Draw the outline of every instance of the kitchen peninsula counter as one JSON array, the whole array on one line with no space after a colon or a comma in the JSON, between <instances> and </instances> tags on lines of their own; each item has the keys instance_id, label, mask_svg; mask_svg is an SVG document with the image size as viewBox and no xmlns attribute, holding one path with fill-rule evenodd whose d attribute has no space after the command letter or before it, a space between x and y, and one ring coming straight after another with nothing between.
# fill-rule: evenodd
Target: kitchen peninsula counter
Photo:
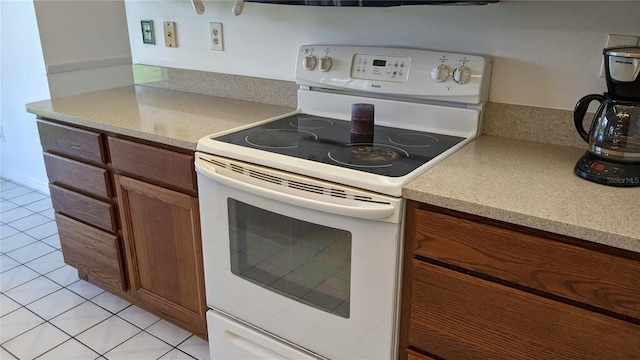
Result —
<instances>
[{"instance_id":1,"label":"kitchen peninsula counter","mask_svg":"<svg viewBox=\"0 0 640 360\"><path fill-rule=\"evenodd\" d=\"M559 234L636 252L640 252L640 187L630 188L610 187L587 181L574 174L573 167L586 149L483 135L408 184L402 192L405 198L449 209Z\"/></svg>"},{"instance_id":2,"label":"kitchen peninsula counter","mask_svg":"<svg viewBox=\"0 0 640 360\"><path fill-rule=\"evenodd\" d=\"M203 136L239 127L293 111L293 108L173 90L135 85L42 101L26 104L27 111L41 117L54 119L72 124L155 142L195 151L199 139Z\"/></svg>"}]
</instances>

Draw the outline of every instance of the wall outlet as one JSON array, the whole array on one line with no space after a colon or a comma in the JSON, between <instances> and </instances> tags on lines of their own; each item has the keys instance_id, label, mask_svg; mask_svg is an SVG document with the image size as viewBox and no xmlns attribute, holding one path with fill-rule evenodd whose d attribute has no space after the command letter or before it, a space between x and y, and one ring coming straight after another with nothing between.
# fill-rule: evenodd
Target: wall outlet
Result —
<instances>
[{"instance_id":1,"label":"wall outlet","mask_svg":"<svg viewBox=\"0 0 640 360\"><path fill-rule=\"evenodd\" d=\"M222 23L210 22L209 25L209 32L210 48L211 50L224 51L223 42Z\"/></svg>"},{"instance_id":2,"label":"wall outlet","mask_svg":"<svg viewBox=\"0 0 640 360\"><path fill-rule=\"evenodd\" d=\"M605 47L621 46L626 45L633 46L640 45L640 36L627 35L609 34L608 37L607 42ZM605 77L604 62L604 56L602 59L600 73L600 77Z\"/></svg>"},{"instance_id":3,"label":"wall outlet","mask_svg":"<svg viewBox=\"0 0 640 360\"><path fill-rule=\"evenodd\" d=\"M177 47L177 41L175 27L175 23L173 22L168 21L163 23L164 34L165 44L166 47Z\"/></svg>"}]
</instances>

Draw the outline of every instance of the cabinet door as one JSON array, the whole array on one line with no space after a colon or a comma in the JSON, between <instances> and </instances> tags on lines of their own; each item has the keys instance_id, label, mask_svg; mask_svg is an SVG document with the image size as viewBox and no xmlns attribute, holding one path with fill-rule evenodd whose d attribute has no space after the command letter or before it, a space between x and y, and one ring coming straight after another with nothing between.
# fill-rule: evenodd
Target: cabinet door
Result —
<instances>
[{"instance_id":1,"label":"cabinet door","mask_svg":"<svg viewBox=\"0 0 640 360\"><path fill-rule=\"evenodd\" d=\"M197 198L117 174L116 179L117 194L122 223L125 252L129 273L132 294L141 301L157 309L174 322L202 336L206 336L206 309L198 203Z\"/></svg>"}]
</instances>

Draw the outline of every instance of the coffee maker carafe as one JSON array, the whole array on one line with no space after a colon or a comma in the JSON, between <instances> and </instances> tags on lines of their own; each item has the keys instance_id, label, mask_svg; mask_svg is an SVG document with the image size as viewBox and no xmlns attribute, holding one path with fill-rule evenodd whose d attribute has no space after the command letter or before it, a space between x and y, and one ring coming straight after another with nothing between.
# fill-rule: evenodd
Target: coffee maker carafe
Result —
<instances>
[{"instance_id":1,"label":"coffee maker carafe","mask_svg":"<svg viewBox=\"0 0 640 360\"><path fill-rule=\"evenodd\" d=\"M579 134L589 145L589 150L577 163L574 169L577 175L589 180L605 185L623 187L640 186L640 47L628 46L607 48L603 49L607 92L602 95L594 94L585 96L577 102L574 112L574 123ZM591 102L600 102L588 132L584 128L583 119Z\"/></svg>"}]
</instances>

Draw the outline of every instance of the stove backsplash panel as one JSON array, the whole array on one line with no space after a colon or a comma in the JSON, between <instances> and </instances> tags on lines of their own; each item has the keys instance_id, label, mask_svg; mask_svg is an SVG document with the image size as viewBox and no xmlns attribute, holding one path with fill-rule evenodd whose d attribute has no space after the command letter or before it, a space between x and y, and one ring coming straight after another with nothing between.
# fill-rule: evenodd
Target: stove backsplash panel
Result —
<instances>
[{"instance_id":1,"label":"stove backsplash panel","mask_svg":"<svg viewBox=\"0 0 640 360\"><path fill-rule=\"evenodd\" d=\"M243 100L253 101L269 104L295 108L297 103L297 95L298 85L294 82L218 73L135 64L133 64L135 84L154 87ZM586 148L584 142L576 132L573 123L573 111L510 104L487 102L482 134L568 146Z\"/></svg>"}]
</instances>

